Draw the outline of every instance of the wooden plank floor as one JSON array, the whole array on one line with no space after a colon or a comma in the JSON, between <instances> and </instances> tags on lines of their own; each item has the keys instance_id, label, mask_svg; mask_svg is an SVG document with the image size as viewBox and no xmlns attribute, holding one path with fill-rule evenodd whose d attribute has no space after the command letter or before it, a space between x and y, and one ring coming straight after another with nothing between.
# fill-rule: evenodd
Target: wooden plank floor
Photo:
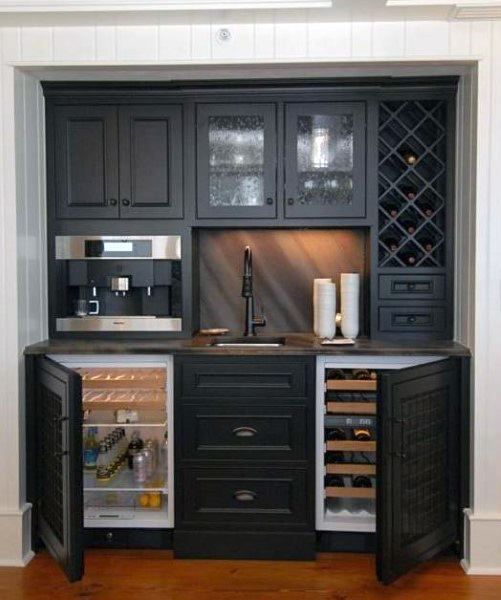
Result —
<instances>
[{"instance_id":1,"label":"wooden plank floor","mask_svg":"<svg viewBox=\"0 0 501 600\"><path fill-rule=\"evenodd\" d=\"M91 550L86 552L86 574L81 582L69 585L48 554L41 553L25 568L0 568L0 599L5 600L64 600L79 599L104 600L349 600L499 600L501 596L501 577L466 576L454 558L442 558L420 568L415 573L406 576L391 586L383 587L375 581L373 556L357 554L319 554L316 562L222 561L174 560L170 551Z\"/></svg>"}]
</instances>

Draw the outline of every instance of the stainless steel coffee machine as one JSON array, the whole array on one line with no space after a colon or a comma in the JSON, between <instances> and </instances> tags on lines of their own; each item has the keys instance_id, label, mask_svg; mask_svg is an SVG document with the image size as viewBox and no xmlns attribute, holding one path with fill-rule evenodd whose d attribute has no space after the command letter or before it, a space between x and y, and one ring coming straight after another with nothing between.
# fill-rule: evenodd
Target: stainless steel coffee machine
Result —
<instances>
[{"instance_id":1,"label":"stainless steel coffee machine","mask_svg":"<svg viewBox=\"0 0 501 600\"><path fill-rule=\"evenodd\" d=\"M181 236L57 236L55 242L55 257L58 264L59 289L64 292L58 299L58 314L56 318L56 331L61 332L173 332L182 330Z\"/></svg>"}]
</instances>

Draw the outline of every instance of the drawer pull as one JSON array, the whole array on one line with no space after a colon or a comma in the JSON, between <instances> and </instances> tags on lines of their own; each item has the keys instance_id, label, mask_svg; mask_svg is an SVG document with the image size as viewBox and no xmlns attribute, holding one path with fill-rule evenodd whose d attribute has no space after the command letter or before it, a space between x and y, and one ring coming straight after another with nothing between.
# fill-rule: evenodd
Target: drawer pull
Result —
<instances>
[{"instance_id":1,"label":"drawer pull","mask_svg":"<svg viewBox=\"0 0 501 600\"><path fill-rule=\"evenodd\" d=\"M247 502L254 501L257 497L257 493L253 491L249 490L236 490L233 495L234 499L240 502Z\"/></svg>"},{"instance_id":2,"label":"drawer pull","mask_svg":"<svg viewBox=\"0 0 501 600\"><path fill-rule=\"evenodd\" d=\"M233 429L232 433L237 437L253 437L257 434L257 430L251 427L244 426L242 427L238 427L234 429Z\"/></svg>"},{"instance_id":3,"label":"drawer pull","mask_svg":"<svg viewBox=\"0 0 501 600\"><path fill-rule=\"evenodd\" d=\"M407 321L410 325L411 324L415 323L417 319L415 315L410 315L407 317Z\"/></svg>"}]
</instances>

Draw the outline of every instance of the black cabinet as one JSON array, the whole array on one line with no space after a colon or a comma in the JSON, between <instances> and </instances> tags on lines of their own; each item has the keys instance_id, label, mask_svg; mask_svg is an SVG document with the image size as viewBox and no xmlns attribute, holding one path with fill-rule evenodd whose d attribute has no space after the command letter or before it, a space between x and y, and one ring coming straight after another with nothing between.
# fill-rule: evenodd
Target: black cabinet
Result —
<instances>
[{"instance_id":1,"label":"black cabinet","mask_svg":"<svg viewBox=\"0 0 501 600\"><path fill-rule=\"evenodd\" d=\"M285 192L286 200L285 213L286 217L307 219L316 218L365 217L365 103L312 102L310 103L287 103L285 109Z\"/></svg>"},{"instance_id":2,"label":"black cabinet","mask_svg":"<svg viewBox=\"0 0 501 600\"><path fill-rule=\"evenodd\" d=\"M118 194L118 129L116 108L108 106L80 106L58 106L55 111L54 128L54 163L53 168L55 201L57 217L70 219L89 218L115 218L119 217Z\"/></svg>"},{"instance_id":3,"label":"black cabinet","mask_svg":"<svg viewBox=\"0 0 501 600\"><path fill-rule=\"evenodd\" d=\"M175 358L175 380L176 526L174 537L175 556L192 557L218 557L233 554L241 558L292 558L313 559L315 551L314 510L314 417L315 359L305 357L212 357L193 356Z\"/></svg>"},{"instance_id":4,"label":"black cabinet","mask_svg":"<svg viewBox=\"0 0 501 600\"><path fill-rule=\"evenodd\" d=\"M240 104L235 102L227 104L201 104L197 106L196 116L197 144L197 213L199 218L275 218L277 213L277 183L276 179L277 149L276 106L272 104L255 103L251 104Z\"/></svg>"},{"instance_id":5,"label":"black cabinet","mask_svg":"<svg viewBox=\"0 0 501 600\"><path fill-rule=\"evenodd\" d=\"M87 105L56 106L54 110L55 135L54 140L54 191L57 218L70 219L136 219L181 218L183 214L183 172L182 107L178 105L91 106Z\"/></svg>"}]
</instances>

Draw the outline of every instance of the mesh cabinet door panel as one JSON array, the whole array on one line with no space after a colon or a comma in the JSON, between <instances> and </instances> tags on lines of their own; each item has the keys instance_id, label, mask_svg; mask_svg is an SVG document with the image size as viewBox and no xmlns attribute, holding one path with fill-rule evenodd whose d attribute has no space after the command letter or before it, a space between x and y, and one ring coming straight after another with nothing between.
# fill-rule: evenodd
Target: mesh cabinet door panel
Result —
<instances>
[{"instance_id":1,"label":"mesh cabinet door panel","mask_svg":"<svg viewBox=\"0 0 501 600\"><path fill-rule=\"evenodd\" d=\"M81 579L83 572L83 543L82 538L83 528L82 453L81 392L81 380L78 374L45 357L38 357L36 363L36 422L37 450L36 454L37 488L37 512L38 534L51 554L58 562L70 581Z\"/></svg>"},{"instance_id":2,"label":"mesh cabinet door panel","mask_svg":"<svg viewBox=\"0 0 501 600\"><path fill-rule=\"evenodd\" d=\"M377 560L378 578L385 583L391 582L419 563L432 557L448 547L457 539L459 517L458 498L458 424L459 402L457 365L453 358L380 375L378 410L378 446L377 535L378 539Z\"/></svg>"}]
</instances>

